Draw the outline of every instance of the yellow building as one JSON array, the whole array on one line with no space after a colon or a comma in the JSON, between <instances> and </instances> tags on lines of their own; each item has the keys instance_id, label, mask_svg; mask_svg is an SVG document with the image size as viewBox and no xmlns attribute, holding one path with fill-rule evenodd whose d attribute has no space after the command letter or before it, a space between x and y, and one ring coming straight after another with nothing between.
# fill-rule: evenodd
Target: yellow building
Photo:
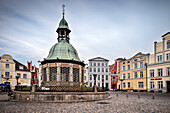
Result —
<instances>
[{"instance_id":1,"label":"yellow building","mask_svg":"<svg viewBox=\"0 0 170 113\"><path fill-rule=\"evenodd\" d=\"M17 85L16 75L19 75L18 83L21 85L30 85L31 75L31 74L25 65L24 65L20 63L14 59L13 59L11 55L5 54L1 57L0 58L0 83L2 83L9 84L13 90L15 87L15 85Z\"/></svg>"},{"instance_id":2,"label":"yellow building","mask_svg":"<svg viewBox=\"0 0 170 113\"><path fill-rule=\"evenodd\" d=\"M169 32L162 36L162 41L158 43L156 41L154 44L154 54L150 55L149 59L148 70L148 91L168 92L170 92L170 32Z\"/></svg>"},{"instance_id":3,"label":"yellow building","mask_svg":"<svg viewBox=\"0 0 170 113\"><path fill-rule=\"evenodd\" d=\"M120 88L121 90L130 91L146 91L146 68L145 64L148 63L149 55L150 54L144 54L140 52L136 54L136 55L129 59L125 59L121 61L120 62L120 78L118 82L120 83Z\"/></svg>"},{"instance_id":4,"label":"yellow building","mask_svg":"<svg viewBox=\"0 0 170 113\"><path fill-rule=\"evenodd\" d=\"M84 82L87 87L88 84L88 68L89 67L85 66L84 71Z\"/></svg>"}]
</instances>

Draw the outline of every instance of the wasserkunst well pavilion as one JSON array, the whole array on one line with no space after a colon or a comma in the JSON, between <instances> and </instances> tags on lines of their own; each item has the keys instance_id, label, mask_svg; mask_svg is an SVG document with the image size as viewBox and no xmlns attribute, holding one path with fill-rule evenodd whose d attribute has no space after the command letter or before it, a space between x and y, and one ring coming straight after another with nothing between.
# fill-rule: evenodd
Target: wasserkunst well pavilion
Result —
<instances>
[{"instance_id":1,"label":"wasserkunst well pavilion","mask_svg":"<svg viewBox=\"0 0 170 113\"><path fill-rule=\"evenodd\" d=\"M42 61L41 62L41 69L42 81L42 85L49 86L59 86L66 85L70 86L77 85L81 85L83 84L84 72L84 68L85 64L81 61L75 48L71 45L69 41L70 39L69 35L71 31L69 28L68 24L64 17L64 5L63 7L63 18L62 18L56 31L58 34L58 43L54 44L51 48L49 52L49 55Z\"/></svg>"}]
</instances>

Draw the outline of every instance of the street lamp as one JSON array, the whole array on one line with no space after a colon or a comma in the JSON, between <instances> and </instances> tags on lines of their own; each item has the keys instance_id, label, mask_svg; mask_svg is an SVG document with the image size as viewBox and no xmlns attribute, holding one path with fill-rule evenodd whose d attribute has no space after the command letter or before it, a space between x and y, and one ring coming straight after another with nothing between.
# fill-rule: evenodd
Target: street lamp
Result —
<instances>
[{"instance_id":1,"label":"street lamp","mask_svg":"<svg viewBox=\"0 0 170 113\"><path fill-rule=\"evenodd\" d=\"M146 92L148 89L148 85L147 80L148 82L147 77L148 79L147 74L147 66L148 68L147 63L145 63L146 71Z\"/></svg>"},{"instance_id":2,"label":"street lamp","mask_svg":"<svg viewBox=\"0 0 170 113\"><path fill-rule=\"evenodd\" d=\"M32 70L31 72L32 78L32 82L34 86L34 80L35 74L35 70Z\"/></svg>"},{"instance_id":3,"label":"street lamp","mask_svg":"<svg viewBox=\"0 0 170 113\"><path fill-rule=\"evenodd\" d=\"M17 85L19 85L18 80L20 76L18 75L16 75L17 83Z\"/></svg>"},{"instance_id":4,"label":"street lamp","mask_svg":"<svg viewBox=\"0 0 170 113\"><path fill-rule=\"evenodd\" d=\"M102 78L102 89L104 92L104 78Z\"/></svg>"},{"instance_id":5,"label":"street lamp","mask_svg":"<svg viewBox=\"0 0 170 113\"><path fill-rule=\"evenodd\" d=\"M122 90L122 81L125 79L120 79L121 83L121 92Z\"/></svg>"},{"instance_id":6,"label":"street lamp","mask_svg":"<svg viewBox=\"0 0 170 113\"><path fill-rule=\"evenodd\" d=\"M93 74L94 80L94 92L97 92L96 79L97 74L95 73Z\"/></svg>"}]
</instances>

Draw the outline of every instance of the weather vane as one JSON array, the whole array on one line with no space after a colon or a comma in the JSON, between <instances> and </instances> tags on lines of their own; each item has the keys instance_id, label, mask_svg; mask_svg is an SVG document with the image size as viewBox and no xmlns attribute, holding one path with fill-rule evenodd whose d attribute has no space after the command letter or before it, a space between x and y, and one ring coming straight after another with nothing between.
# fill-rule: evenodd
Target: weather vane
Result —
<instances>
[{"instance_id":1,"label":"weather vane","mask_svg":"<svg viewBox=\"0 0 170 113\"><path fill-rule=\"evenodd\" d=\"M65 5L64 4L62 5L63 11L63 16L64 18L65 8L64 10Z\"/></svg>"}]
</instances>

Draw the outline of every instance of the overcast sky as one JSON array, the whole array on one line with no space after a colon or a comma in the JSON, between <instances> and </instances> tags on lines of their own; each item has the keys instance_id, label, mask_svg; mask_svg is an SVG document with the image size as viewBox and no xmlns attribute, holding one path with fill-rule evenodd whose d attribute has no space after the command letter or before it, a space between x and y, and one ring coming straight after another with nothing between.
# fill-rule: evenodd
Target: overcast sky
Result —
<instances>
[{"instance_id":1,"label":"overcast sky","mask_svg":"<svg viewBox=\"0 0 170 113\"><path fill-rule=\"evenodd\" d=\"M0 0L0 57L4 54L10 54L15 59L22 63L26 64L26 61L33 61L33 65L34 64L38 65L37 61L47 57L50 49L57 41L57 35L56 30L62 17L62 4L65 4L65 18L67 21L72 32L70 34L70 43L75 47L78 52L80 59L86 63L88 63L88 59L90 59L99 56L108 59L110 64L114 63L114 60L119 57L125 58L129 58L139 52L148 53L153 53L153 45L155 40L159 42L163 39L161 36L170 31L170 0Z\"/></svg>"}]
</instances>

